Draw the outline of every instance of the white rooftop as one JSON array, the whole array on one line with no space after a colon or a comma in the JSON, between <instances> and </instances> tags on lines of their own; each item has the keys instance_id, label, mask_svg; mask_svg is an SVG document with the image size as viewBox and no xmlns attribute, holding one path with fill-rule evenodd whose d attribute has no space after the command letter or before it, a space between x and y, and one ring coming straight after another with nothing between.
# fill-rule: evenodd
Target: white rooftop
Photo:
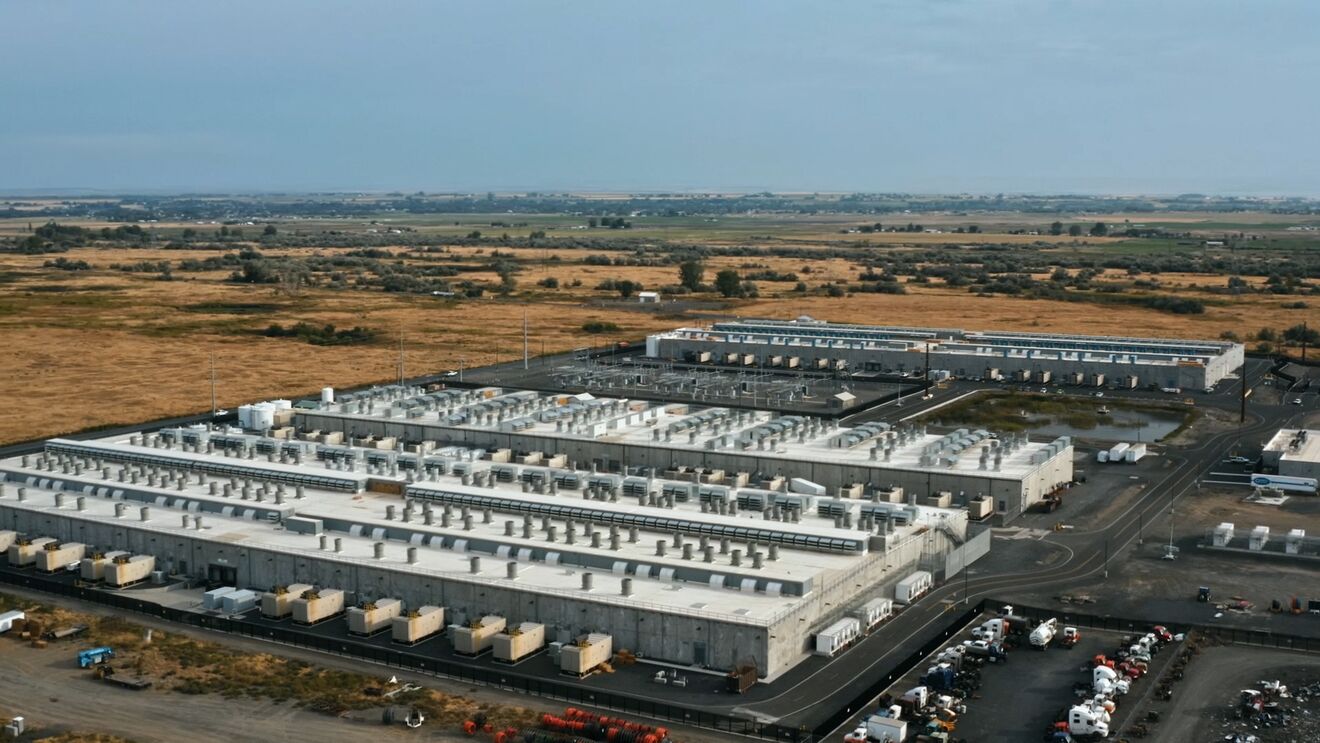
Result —
<instances>
[{"instance_id":1,"label":"white rooftop","mask_svg":"<svg viewBox=\"0 0 1320 743\"><path fill-rule=\"evenodd\" d=\"M186 529L191 536L338 561L381 563L395 570L438 574L455 581L508 582L506 562L517 561L521 570L515 581L523 591L571 594L578 599L649 605L668 612L697 612L760 625L803 602L803 597L755 590L720 587L666 577L666 571L707 570L717 575L778 583L837 579L851 572L869 553L831 552L780 546L777 560L764 559L761 569L754 569L744 541L733 541L730 548L744 550L741 566L731 566L731 554L715 554L712 563L705 563L694 535L684 539L695 548L693 559L684 559L669 533L640 529L637 543L630 543L625 528L617 550L610 549L605 528L600 547L594 547L579 521L574 544L566 544L567 521L553 519L557 540L550 543L538 517L529 539L523 536L523 515L495 512L487 524L480 509L471 510L471 529L465 529L460 509L454 507L448 528L442 525L439 503L434 506L433 523L427 526L418 508L403 522L404 498L375 492L352 493L306 486L298 499L290 486L279 505L269 493L260 501L211 494L211 482L228 482L226 475L202 485L196 476L169 485L119 482L119 472L129 470L115 458L130 454L158 455L178 472L191 463L261 465L279 474L337 475L351 478L404 481L404 477L366 473L366 449L355 448L361 455L354 470L326 470L321 462L284 463L203 453L149 447L123 436L87 442L106 459L79 474L50 468L38 469L35 456L25 468L19 456L0 461L0 475L10 483L2 500L6 507L40 510L56 509L56 492L65 492L63 510L79 518L121 522L139 528L169 532L185 532L181 516L202 514L203 529ZM456 475L419 480L415 487L446 492L504 496L524 502L578 505L606 511L676 516L692 521L867 540L872 532L844 528L808 509L796 523L763 519L761 511L741 511L735 514L703 513L698 502L676 503L671 508L638 505L634 498L615 502L583 499L580 492L562 491L556 495L523 492L521 484L501 482L492 487L464 486ZM533 562L530 551L557 551L566 562L575 554L595 556L599 561L652 566L650 571L632 575L632 596L621 596L622 572L607 568L568 566L540 557ZM965 530L966 514L960 510L909 507L916 521L896 527L891 540L917 539L927 525L942 522ZM323 520L329 537L342 540L343 552L321 551L319 536L289 530L263 513ZM152 496L145 500L130 500L126 515L117 519L115 512L127 489ZM581 589L581 572L592 572L594 587L590 593ZM374 543L386 542L384 560L374 559ZM405 561L408 546L419 546L416 564ZM151 506L150 521L140 522L137 507ZM480 573L470 573L470 557L482 557ZM26 501L18 502L14 485L26 486ZM666 540L666 555L656 555L656 541ZM387 532L412 534L408 541L391 538ZM78 495L84 496L84 511L76 513ZM514 521L512 536L506 536L506 521ZM477 553L477 544L500 547ZM395 518L385 518L388 506L395 508Z\"/></svg>"}]
</instances>

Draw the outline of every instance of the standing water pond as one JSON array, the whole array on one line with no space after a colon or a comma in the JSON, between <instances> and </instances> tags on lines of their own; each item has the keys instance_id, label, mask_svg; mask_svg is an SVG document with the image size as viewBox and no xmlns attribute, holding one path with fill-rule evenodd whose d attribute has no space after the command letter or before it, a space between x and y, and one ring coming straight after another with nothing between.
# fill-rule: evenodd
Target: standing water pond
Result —
<instances>
[{"instance_id":1,"label":"standing water pond","mask_svg":"<svg viewBox=\"0 0 1320 743\"><path fill-rule=\"evenodd\" d=\"M982 428L995 432L1022 432L1043 437L1067 436L1102 441L1156 442L1173 433L1187 423L1195 412L1193 408L1179 403L1136 403L1124 400L1041 394L1004 393L997 392L974 396L960 403L934 411L927 420L934 425L950 428Z\"/></svg>"}]
</instances>

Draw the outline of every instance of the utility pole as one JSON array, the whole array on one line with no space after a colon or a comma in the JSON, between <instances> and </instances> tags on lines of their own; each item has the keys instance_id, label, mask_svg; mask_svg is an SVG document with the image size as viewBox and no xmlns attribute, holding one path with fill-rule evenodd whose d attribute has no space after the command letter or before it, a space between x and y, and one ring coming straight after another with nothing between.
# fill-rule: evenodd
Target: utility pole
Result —
<instances>
[{"instance_id":1,"label":"utility pole","mask_svg":"<svg viewBox=\"0 0 1320 743\"><path fill-rule=\"evenodd\" d=\"M529 367L529 357L528 334L528 319L527 310L524 308L523 323L523 335L524 365L523 367L526 371Z\"/></svg>"},{"instance_id":2,"label":"utility pole","mask_svg":"<svg viewBox=\"0 0 1320 743\"><path fill-rule=\"evenodd\" d=\"M1240 425L1245 423L1247 397L1249 380L1248 367L1245 360L1242 369L1242 375L1240 395L1240 406L1239 421Z\"/></svg>"},{"instance_id":3,"label":"utility pole","mask_svg":"<svg viewBox=\"0 0 1320 743\"><path fill-rule=\"evenodd\" d=\"M209 355L211 398L211 416L213 420L216 416L217 407L216 400L216 381L214 361L214 354L212 351Z\"/></svg>"},{"instance_id":4,"label":"utility pole","mask_svg":"<svg viewBox=\"0 0 1320 743\"><path fill-rule=\"evenodd\" d=\"M404 354L404 347L403 326L401 322L399 330L399 354L398 363L399 385L401 388L404 384L405 373Z\"/></svg>"}]
</instances>

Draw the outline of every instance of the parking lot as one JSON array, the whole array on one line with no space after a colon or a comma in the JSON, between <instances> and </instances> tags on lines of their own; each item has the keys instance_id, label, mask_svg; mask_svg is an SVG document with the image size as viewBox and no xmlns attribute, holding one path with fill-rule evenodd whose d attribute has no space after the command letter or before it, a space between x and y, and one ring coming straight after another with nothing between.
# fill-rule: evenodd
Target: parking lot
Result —
<instances>
[{"instance_id":1,"label":"parking lot","mask_svg":"<svg viewBox=\"0 0 1320 743\"><path fill-rule=\"evenodd\" d=\"M951 738L969 741L1013 741L1036 740L1080 697L1074 692L1074 684L1091 682L1091 659L1098 654L1112 655L1128 635L1104 630L1083 629L1078 643L1070 649L1057 640L1043 651L1032 648L1024 635L1017 639L1017 647L1008 651L1007 662L985 662L979 668L979 683L963 701L967 710L958 716ZM1177 655L1178 643L1170 643L1153 656L1148 674L1132 684L1131 691L1121 699L1110 729L1121 730L1133 715L1144 712L1144 702L1165 665ZM885 690L884 694L896 700L912 688L923 685L922 677L936 660L934 654ZM840 733L850 731L878 708L874 706L860 712ZM957 644L972 637L970 627L950 641L949 645ZM974 622L973 627L995 615L987 614ZM910 723L909 735L915 734Z\"/></svg>"}]
</instances>

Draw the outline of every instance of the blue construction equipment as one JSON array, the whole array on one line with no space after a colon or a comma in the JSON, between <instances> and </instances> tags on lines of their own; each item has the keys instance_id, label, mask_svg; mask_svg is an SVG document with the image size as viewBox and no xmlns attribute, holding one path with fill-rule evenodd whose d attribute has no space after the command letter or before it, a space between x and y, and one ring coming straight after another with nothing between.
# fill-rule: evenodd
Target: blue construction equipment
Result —
<instances>
[{"instance_id":1,"label":"blue construction equipment","mask_svg":"<svg viewBox=\"0 0 1320 743\"><path fill-rule=\"evenodd\" d=\"M78 661L80 668L88 668L97 664L103 663L114 656L114 652L112 647L104 646L78 652Z\"/></svg>"}]
</instances>

